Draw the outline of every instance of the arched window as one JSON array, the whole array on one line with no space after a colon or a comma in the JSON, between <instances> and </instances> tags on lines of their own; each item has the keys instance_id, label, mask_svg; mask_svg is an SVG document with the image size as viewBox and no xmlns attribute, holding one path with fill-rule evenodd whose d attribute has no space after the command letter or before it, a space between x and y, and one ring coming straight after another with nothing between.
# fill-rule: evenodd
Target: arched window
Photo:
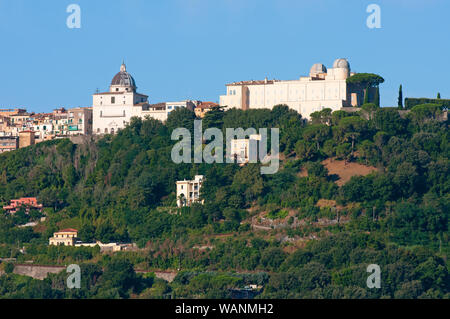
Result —
<instances>
[{"instance_id":1,"label":"arched window","mask_svg":"<svg viewBox=\"0 0 450 319\"><path fill-rule=\"evenodd\" d=\"M108 128L105 128L104 132L107 134L108 132Z\"/></svg>"}]
</instances>

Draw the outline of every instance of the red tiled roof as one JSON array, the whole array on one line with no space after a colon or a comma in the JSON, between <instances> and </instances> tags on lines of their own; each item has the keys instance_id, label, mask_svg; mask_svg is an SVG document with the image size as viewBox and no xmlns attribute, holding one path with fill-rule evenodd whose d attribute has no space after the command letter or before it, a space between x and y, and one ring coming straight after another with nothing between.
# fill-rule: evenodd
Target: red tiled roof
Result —
<instances>
[{"instance_id":1,"label":"red tiled roof","mask_svg":"<svg viewBox=\"0 0 450 319\"><path fill-rule=\"evenodd\" d=\"M58 231L61 232L78 232L78 230L70 228L66 229L65 229Z\"/></svg>"},{"instance_id":2,"label":"red tiled roof","mask_svg":"<svg viewBox=\"0 0 450 319\"><path fill-rule=\"evenodd\" d=\"M252 80L250 81L245 81L235 82L227 84L225 85L228 86L245 85L255 85L268 84L272 84L275 82L277 82L277 80Z\"/></svg>"},{"instance_id":3,"label":"red tiled roof","mask_svg":"<svg viewBox=\"0 0 450 319\"><path fill-rule=\"evenodd\" d=\"M98 93L94 93L94 95L118 95L126 93L134 93L131 91L125 92L121 91L123 92L106 92ZM142 96L148 97L148 95L143 94L135 92L135 94Z\"/></svg>"},{"instance_id":4,"label":"red tiled roof","mask_svg":"<svg viewBox=\"0 0 450 319\"><path fill-rule=\"evenodd\" d=\"M207 109L205 108L210 108L218 106L218 104L213 102L204 102L200 103L197 107L198 108Z\"/></svg>"}]
</instances>

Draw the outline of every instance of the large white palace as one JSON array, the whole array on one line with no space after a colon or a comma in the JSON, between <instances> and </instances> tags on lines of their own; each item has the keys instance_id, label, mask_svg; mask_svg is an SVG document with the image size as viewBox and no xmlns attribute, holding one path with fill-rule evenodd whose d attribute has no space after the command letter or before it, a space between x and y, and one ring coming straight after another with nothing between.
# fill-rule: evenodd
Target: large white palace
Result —
<instances>
[{"instance_id":1,"label":"large white palace","mask_svg":"<svg viewBox=\"0 0 450 319\"><path fill-rule=\"evenodd\" d=\"M345 106L359 106L362 101L362 92L356 88L349 86L346 81L351 75L356 74L351 72L350 65L346 59L337 59L334 63L332 68L328 69L322 64L314 64L310 70L309 76L305 77L301 77L297 80L271 80L247 81L235 82L227 85L227 94L220 96L220 105L232 108L249 109L272 108L276 105L281 104L285 104L300 113L305 118L309 119L311 113L330 107L333 111L338 110Z\"/></svg>"},{"instance_id":2,"label":"large white palace","mask_svg":"<svg viewBox=\"0 0 450 319\"><path fill-rule=\"evenodd\" d=\"M134 79L127 71L124 62L120 68L120 72L116 74L112 80L110 87L109 92L97 93L93 95L93 134L113 134L122 129L129 123L132 117L137 117L144 118L148 116L162 121L166 121L171 111L181 107L186 107L192 110L196 106L194 102L189 100L178 102L172 102L153 104L149 104L147 95L141 94L136 91L137 87Z\"/></svg>"}]
</instances>

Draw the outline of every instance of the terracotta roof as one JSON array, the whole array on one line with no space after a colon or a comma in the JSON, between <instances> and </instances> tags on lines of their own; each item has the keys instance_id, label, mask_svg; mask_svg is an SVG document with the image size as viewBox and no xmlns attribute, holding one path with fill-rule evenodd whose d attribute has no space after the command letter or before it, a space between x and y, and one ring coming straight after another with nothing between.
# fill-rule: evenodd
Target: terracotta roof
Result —
<instances>
[{"instance_id":1,"label":"terracotta roof","mask_svg":"<svg viewBox=\"0 0 450 319\"><path fill-rule=\"evenodd\" d=\"M59 231L58 233L65 232L78 232L78 230L69 228L70 229L64 229Z\"/></svg>"},{"instance_id":2,"label":"terracotta roof","mask_svg":"<svg viewBox=\"0 0 450 319\"><path fill-rule=\"evenodd\" d=\"M126 91L124 92L106 92L98 93L94 93L94 95L120 95L126 93L134 93L131 91ZM147 95L135 92L135 94L147 97L149 96Z\"/></svg>"},{"instance_id":3,"label":"terracotta roof","mask_svg":"<svg viewBox=\"0 0 450 319\"><path fill-rule=\"evenodd\" d=\"M228 86L245 85L257 85L268 84L272 84L278 81L276 80L252 80L250 81L245 81L235 82L228 84L225 85Z\"/></svg>"},{"instance_id":4,"label":"terracotta roof","mask_svg":"<svg viewBox=\"0 0 450 319\"><path fill-rule=\"evenodd\" d=\"M166 107L166 103L157 103L155 104L150 104L149 107L152 108L164 108Z\"/></svg>"},{"instance_id":5,"label":"terracotta roof","mask_svg":"<svg viewBox=\"0 0 450 319\"><path fill-rule=\"evenodd\" d=\"M214 107L219 106L217 103L211 102L204 102L200 103L197 107L198 108L207 109L205 108L210 108Z\"/></svg>"}]
</instances>

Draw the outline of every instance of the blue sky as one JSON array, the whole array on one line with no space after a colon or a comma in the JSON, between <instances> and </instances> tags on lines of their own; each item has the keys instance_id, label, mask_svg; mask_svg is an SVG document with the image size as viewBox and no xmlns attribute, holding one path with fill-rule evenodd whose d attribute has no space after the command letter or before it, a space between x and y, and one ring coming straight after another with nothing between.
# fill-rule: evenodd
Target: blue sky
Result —
<instances>
[{"instance_id":1,"label":"blue sky","mask_svg":"<svg viewBox=\"0 0 450 319\"><path fill-rule=\"evenodd\" d=\"M225 91L225 84L234 81L270 78L288 80L307 75L312 64L321 62L330 67L336 58L348 58L353 71L377 73L387 80L381 87L382 106L397 105L398 85L403 84L405 97L435 97L439 91L443 98L449 98L450 50L450 0L180 0L0 0L0 108L23 106L32 111L43 112L58 107L92 106L92 94L97 88L104 92L124 59L141 92L149 95L150 102L190 99L217 101ZM371 2L380 5L382 29L368 29L366 8ZM81 6L81 29L68 29L66 7L73 2Z\"/></svg>"}]
</instances>

